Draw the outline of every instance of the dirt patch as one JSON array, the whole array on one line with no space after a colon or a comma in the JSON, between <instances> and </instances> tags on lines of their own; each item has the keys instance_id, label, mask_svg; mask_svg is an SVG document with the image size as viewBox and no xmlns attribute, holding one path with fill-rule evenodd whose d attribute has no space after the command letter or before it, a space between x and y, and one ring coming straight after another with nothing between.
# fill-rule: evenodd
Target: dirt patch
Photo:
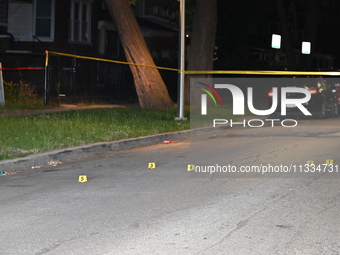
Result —
<instances>
[{"instance_id":1,"label":"dirt patch","mask_svg":"<svg viewBox=\"0 0 340 255\"><path fill-rule=\"evenodd\" d=\"M38 114L51 113L66 111L73 110L95 109L102 108L124 108L127 106L117 105L85 105L79 104L81 105L67 104L61 104L59 107L51 109L31 110L12 110L0 111L0 116L21 116Z\"/></svg>"}]
</instances>

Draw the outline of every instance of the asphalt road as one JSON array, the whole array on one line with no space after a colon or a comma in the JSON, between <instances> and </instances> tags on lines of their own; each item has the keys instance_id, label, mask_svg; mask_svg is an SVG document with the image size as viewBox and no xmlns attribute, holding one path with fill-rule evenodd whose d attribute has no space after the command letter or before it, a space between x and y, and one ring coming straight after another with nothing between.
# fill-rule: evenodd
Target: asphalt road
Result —
<instances>
[{"instance_id":1,"label":"asphalt road","mask_svg":"<svg viewBox=\"0 0 340 255\"><path fill-rule=\"evenodd\" d=\"M186 140L123 151L105 153L89 157L80 161L73 161L60 165L25 171L19 174L0 177L0 254L144 254L288 254L340 254L340 169L336 173L340 158L340 119L302 120L296 128L269 127L257 128L245 128L239 127L209 132L193 136L191 140ZM203 171L205 166L214 166L216 170L221 165L232 167L236 172L208 173ZM264 172L263 165L284 169L290 167L291 172ZM261 172L240 172L242 167L262 167ZM306 161L312 161L323 170L305 168ZM334 160L332 173L324 164L326 160ZM79 175L87 175L88 182L78 183ZM196 171L186 171L189 164L194 164ZM150 162L156 163L156 169L147 169ZM198 166L202 171L197 172Z\"/></svg>"}]
</instances>

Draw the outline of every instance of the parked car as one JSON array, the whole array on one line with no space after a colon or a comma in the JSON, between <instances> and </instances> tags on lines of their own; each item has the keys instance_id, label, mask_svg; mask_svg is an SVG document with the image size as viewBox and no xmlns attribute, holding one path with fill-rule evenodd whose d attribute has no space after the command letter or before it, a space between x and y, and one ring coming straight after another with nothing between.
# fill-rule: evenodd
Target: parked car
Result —
<instances>
[{"instance_id":1,"label":"parked car","mask_svg":"<svg viewBox=\"0 0 340 255\"><path fill-rule=\"evenodd\" d=\"M322 119L328 116L338 116L339 112L340 92L340 83L338 89L338 95L336 92L336 87L333 85L327 84L325 80L321 77L310 77L306 78L294 77L292 78L283 78L279 79L278 84L274 87L297 87L304 88L310 91L311 95L311 99L307 102L302 105L311 113L313 118L317 118ZM286 110L286 116L304 116L300 109L294 105L287 105ZM281 113L281 104L280 100L281 96L279 88L278 102L278 106L276 110L271 117L274 118L282 118ZM306 94L300 93L287 93L287 98L304 98ZM268 92L269 101L269 105L272 106L272 91Z\"/></svg>"},{"instance_id":2,"label":"parked car","mask_svg":"<svg viewBox=\"0 0 340 255\"><path fill-rule=\"evenodd\" d=\"M335 91L336 99L339 106L340 103L340 84L338 83L337 83L333 86L335 86Z\"/></svg>"}]
</instances>

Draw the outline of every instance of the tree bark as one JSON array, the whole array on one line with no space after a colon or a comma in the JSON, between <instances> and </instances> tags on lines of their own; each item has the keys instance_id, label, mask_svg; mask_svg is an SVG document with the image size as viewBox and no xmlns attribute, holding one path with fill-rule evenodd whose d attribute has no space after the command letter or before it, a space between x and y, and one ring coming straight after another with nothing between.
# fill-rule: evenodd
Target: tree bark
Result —
<instances>
[{"instance_id":1,"label":"tree bark","mask_svg":"<svg viewBox=\"0 0 340 255\"><path fill-rule=\"evenodd\" d=\"M124 49L125 55L128 62L133 63L152 66L156 66L154 62L142 34L139 26L128 2L128 0L105 0L109 11L116 25L121 42ZM130 66L134 79L136 90L141 108L158 109L166 109L173 108L174 104L169 95L167 89L158 69L131 65Z\"/></svg>"},{"instance_id":2,"label":"tree bark","mask_svg":"<svg viewBox=\"0 0 340 255\"><path fill-rule=\"evenodd\" d=\"M188 57L187 70L213 70L213 56L215 44L217 24L217 7L216 0L196 0L196 5L194 15L191 38L190 44L190 48L188 53ZM185 100L187 105L190 101L190 77L198 78L200 76L194 75L188 76L186 77ZM208 77L205 74L204 77Z\"/></svg>"},{"instance_id":3,"label":"tree bark","mask_svg":"<svg viewBox=\"0 0 340 255\"><path fill-rule=\"evenodd\" d=\"M296 61L293 46L292 38L291 34L288 20L286 7L283 2L283 0L276 0L276 4L281 25L282 32L282 36L283 48L285 49L287 62L288 66L288 69L295 69L296 67Z\"/></svg>"},{"instance_id":4,"label":"tree bark","mask_svg":"<svg viewBox=\"0 0 340 255\"><path fill-rule=\"evenodd\" d=\"M316 41L318 25L320 18L321 15L319 11L320 6L319 5L319 1L317 0L310 0L307 2L306 0L305 5L307 10L306 29L307 27L306 34L304 40L310 42L311 42L312 50L312 54L304 55L303 61L304 69L304 70L308 70L308 71L312 69L313 52L313 48L316 49L315 45Z\"/></svg>"}]
</instances>

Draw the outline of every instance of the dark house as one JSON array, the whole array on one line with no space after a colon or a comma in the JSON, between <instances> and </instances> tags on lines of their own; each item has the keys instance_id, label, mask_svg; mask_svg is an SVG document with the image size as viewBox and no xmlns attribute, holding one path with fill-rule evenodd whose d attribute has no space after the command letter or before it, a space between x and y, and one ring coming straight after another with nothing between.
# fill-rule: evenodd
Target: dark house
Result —
<instances>
[{"instance_id":1,"label":"dark house","mask_svg":"<svg viewBox=\"0 0 340 255\"><path fill-rule=\"evenodd\" d=\"M104 0L0 0L0 56L3 67L13 68L18 67L43 67L45 62L45 50L49 51L124 61L124 55L115 26L107 10ZM132 77L128 66L56 55L50 55L50 67L49 79L51 98L58 99L60 95L66 101L93 100L113 101L118 99L127 100L134 100L136 96ZM170 17L178 14L163 7L156 6L148 0L139 0L137 6L133 7L150 50L158 65L177 65L177 45L178 32L169 22ZM31 84L42 94L44 80L43 71L21 71L19 73L15 71L4 71L4 78L15 82L22 79Z\"/></svg>"}]
</instances>

